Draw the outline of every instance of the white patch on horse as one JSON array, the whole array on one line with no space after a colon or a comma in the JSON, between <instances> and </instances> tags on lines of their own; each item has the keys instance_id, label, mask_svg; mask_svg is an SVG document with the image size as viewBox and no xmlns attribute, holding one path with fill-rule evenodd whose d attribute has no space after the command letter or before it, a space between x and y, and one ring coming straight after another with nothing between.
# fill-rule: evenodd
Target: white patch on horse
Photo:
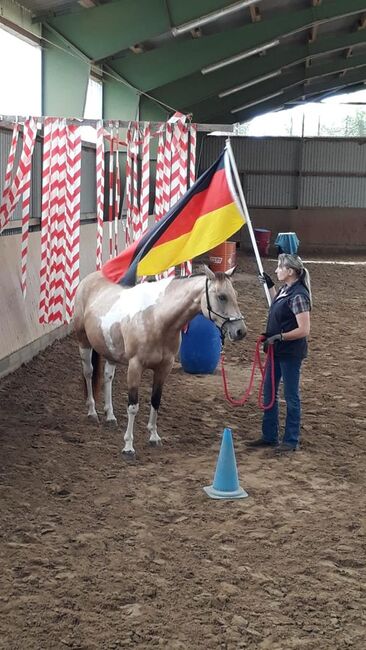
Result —
<instances>
[{"instance_id":1,"label":"white patch on horse","mask_svg":"<svg viewBox=\"0 0 366 650\"><path fill-rule=\"evenodd\" d=\"M128 289L123 290L107 313L101 317L101 326L104 339L109 350L113 353L115 350L111 333L113 325L121 323L122 320L127 317L131 319L137 314L156 304L160 297L164 295L168 285L172 282L173 278L168 278L155 282L145 282Z\"/></svg>"}]
</instances>

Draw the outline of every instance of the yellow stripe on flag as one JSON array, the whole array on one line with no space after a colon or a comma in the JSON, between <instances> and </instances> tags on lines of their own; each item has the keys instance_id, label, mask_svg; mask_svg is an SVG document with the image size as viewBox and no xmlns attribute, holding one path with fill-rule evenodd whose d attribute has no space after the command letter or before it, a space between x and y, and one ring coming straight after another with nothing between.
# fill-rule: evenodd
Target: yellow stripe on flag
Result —
<instances>
[{"instance_id":1,"label":"yellow stripe on flag","mask_svg":"<svg viewBox=\"0 0 366 650\"><path fill-rule=\"evenodd\" d=\"M197 218L193 230L173 240L152 248L138 265L137 275L152 275L163 271L208 251L224 241L240 229L246 221L234 202Z\"/></svg>"}]
</instances>

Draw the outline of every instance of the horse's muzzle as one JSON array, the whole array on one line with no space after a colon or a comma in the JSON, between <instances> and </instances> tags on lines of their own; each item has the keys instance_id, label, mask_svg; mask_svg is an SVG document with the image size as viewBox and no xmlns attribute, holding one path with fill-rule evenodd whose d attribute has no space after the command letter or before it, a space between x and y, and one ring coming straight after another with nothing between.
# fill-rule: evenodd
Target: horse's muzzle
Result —
<instances>
[{"instance_id":1,"label":"horse's muzzle","mask_svg":"<svg viewBox=\"0 0 366 650\"><path fill-rule=\"evenodd\" d=\"M247 329L245 323L243 319L238 319L231 322L226 322L223 328L224 332L228 337L230 341L237 341L243 339L247 333Z\"/></svg>"}]
</instances>

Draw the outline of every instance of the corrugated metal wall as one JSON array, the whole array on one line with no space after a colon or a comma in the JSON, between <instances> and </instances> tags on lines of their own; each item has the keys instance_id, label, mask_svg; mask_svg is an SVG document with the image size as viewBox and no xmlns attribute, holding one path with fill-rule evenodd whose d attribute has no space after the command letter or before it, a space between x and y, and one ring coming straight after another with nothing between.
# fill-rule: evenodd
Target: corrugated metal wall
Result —
<instances>
[{"instance_id":1,"label":"corrugated metal wall","mask_svg":"<svg viewBox=\"0 0 366 650\"><path fill-rule=\"evenodd\" d=\"M248 206L254 208L327 208L331 207L362 208L366 207L366 139L322 139L233 137L231 141ZM202 139L199 161L200 171L206 169L219 155L225 145L225 137L208 136Z\"/></svg>"}]
</instances>

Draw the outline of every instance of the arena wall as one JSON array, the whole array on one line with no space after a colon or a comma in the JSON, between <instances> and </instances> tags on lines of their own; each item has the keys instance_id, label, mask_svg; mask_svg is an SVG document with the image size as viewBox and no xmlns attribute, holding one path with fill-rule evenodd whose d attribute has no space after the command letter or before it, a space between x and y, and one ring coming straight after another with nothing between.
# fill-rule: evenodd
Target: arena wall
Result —
<instances>
[{"instance_id":1,"label":"arena wall","mask_svg":"<svg viewBox=\"0 0 366 650\"><path fill-rule=\"evenodd\" d=\"M11 372L37 354L54 340L63 337L68 333L70 326L64 325L39 325L38 318L40 251L40 231L30 233L28 265L27 297L23 300L20 283L20 234L16 234L0 237L0 258L1 262L0 283L0 303L1 307L0 316L1 327L0 346L0 377ZM80 241L80 272L81 278L95 269L96 223L82 225ZM104 238L105 247L109 244L107 234ZM105 250L104 259L108 258Z\"/></svg>"},{"instance_id":2,"label":"arena wall","mask_svg":"<svg viewBox=\"0 0 366 650\"><path fill-rule=\"evenodd\" d=\"M366 223L365 210L361 209L330 208L302 209L293 210L287 209L261 209L251 208L250 215L253 227L269 229L271 233L271 245L270 250L271 254L276 254L276 248L274 244L278 232L295 232L300 240L299 254L303 255L320 254L325 256L333 254L339 255L352 253L366 256ZM244 227L233 239L240 242L240 247L246 251L252 248L248 232L248 228Z\"/></svg>"}]
</instances>

